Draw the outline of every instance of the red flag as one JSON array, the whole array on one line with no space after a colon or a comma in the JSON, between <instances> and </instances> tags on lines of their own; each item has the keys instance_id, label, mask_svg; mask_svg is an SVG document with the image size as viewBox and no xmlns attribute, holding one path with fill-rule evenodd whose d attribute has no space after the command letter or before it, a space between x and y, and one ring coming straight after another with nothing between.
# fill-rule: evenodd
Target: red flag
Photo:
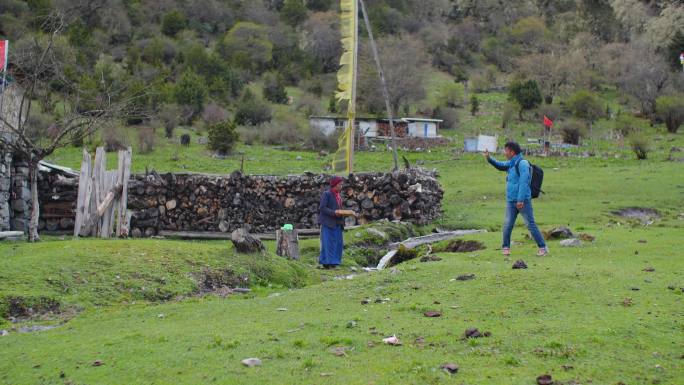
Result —
<instances>
[{"instance_id":1,"label":"red flag","mask_svg":"<svg viewBox=\"0 0 684 385\"><path fill-rule=\"evenodd\" d=\"M548 118L548 117L544 115L544 118L543 123L546 127L551 128L553 125L553 121Z\"/></svg>"},{"instance_id":2,"label":"red flag","mask_svg":"<svg viewBox=\"0 0 684 385\"><path fill-rule=\"evenodd\" d=\"M8 55L9 41L7 40L0 40L0 70L4 72L7 68L8 60Z\"/></svg>"}]
</instances>

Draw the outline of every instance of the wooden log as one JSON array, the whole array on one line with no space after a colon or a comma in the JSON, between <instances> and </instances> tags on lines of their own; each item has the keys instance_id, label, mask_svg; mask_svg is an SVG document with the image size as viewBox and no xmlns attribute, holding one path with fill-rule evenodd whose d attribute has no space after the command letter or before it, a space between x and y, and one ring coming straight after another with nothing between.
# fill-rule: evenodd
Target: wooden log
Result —
<instances>
[{"instance_id":1,"label":"wooden log","mask_svg":"<svg viewBox=\"0 0 684 385\"><path fill-rule=\"evenodd\" d=\"M298 231L296 229L292 230L284 230L280 229L276 231L276 254L279 256L283 256L289 259L294 260L299 260L300 256L299 247Z\"/></svg>"},{"instance_id":2,"label":"wooden log","mask_svg":"<svg viewBox=\"0 0 684 385\"><path fill-rule=\"evenodd\" d=\"M180 231L160 230L158 233L159 236L170 238L208 240L231 240L231 234L229 233L205 231ZM319 236L319 231L316 229L305 229L306 231L302 233L303 230L298 230L298 238L315 238ZM276 240L276 236L275 233L257 233L251 235L261 240Z\"/></svg>"},{"instance_id":3,"label":"wooden log","mask_svg":"<svg viewBox=\"0 0 684 385\"><path fill-rule=\"evenodd\" d=\"M238 229L233 231L231 235L231 240L236 250L241 253L252 253L261 252L265 251L265 247L261 241L257 238L248 233L248 231L244 229Z\"/></svg>"}]
</instances>

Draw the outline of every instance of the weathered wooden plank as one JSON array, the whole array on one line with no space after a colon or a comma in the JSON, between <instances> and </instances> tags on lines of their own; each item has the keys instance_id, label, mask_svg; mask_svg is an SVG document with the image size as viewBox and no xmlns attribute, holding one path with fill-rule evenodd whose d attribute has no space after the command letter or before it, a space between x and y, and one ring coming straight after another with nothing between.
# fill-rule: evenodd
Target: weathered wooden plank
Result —
<instances>
[{"instance_id":1,"label":"weathered wooden plank","mask_svg":"<svg viewBox=\"0 0 684 385\"><path fill-rule=\"evenodd\" d=\"M122 185L122 191L117 209L117 237L127 237L129 233L130 215L127 208L128 192L128 182L130 178L132 154L132 150L130 146L122 155L120 153L121 167L119 181Z\"/></svg>"},{"instance_id":2,"label":"weathered wooden plank","mask_svg":"<svg viewBox=\"0 0 684 385\"><path fill-rule=\"evenodd\" d=\"M231 233L215 232L204 232L176 231L160 230L158 233L159 236L171 238L190 239L220 240L231 240ZM312 229L302 235L301 230L297 230L299 231L298 237L302 238L311 238L316 237L320 234L317 229ZM275 240L276 236L275 232L273 233L251 234L261 240Z\"/></svg>"},{"instance_id":3,"label":"weathered wooden plank","mask_svg":"<svg viewBox=\"0 0 684 385\"><path fill-rule=\"evenodd\" d=\"M81 231L81 227L84 222L88 182L90 179L90 167L91 159L90 155L84 147L78 186L78 192L75 223L74 230L74 236L78 237Z\"/></svg>"}]
</instances>

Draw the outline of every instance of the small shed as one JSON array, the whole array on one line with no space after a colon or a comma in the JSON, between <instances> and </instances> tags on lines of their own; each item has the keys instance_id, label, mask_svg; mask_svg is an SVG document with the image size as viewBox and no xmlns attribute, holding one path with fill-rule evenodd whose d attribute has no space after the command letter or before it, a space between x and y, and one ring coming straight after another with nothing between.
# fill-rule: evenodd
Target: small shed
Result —
<instances>
[{"instance_id":1,"label":"small shed","mask_svg":"<svg viewBox=\"0 0 684 385\"><path fill-rule=\"evenodd\" d=\"M346 121L344 118L332 116L310 116L310 126L312 130L318 131L327 136L331 136L339 129L344 129L346 126Z\"/></svg>"},{"instance_id":2,"label":"small shed","mask_svg":"<svg viewBox=\"0 0 684 385\"><path fill-rule=\"evenodd\" d=\"M444 121L438 119L416 118L404 118L403 120L408 123L408 136L414 137L433 138L438 137L438 133L439 125Z\"/></svg>"}]
</instances>

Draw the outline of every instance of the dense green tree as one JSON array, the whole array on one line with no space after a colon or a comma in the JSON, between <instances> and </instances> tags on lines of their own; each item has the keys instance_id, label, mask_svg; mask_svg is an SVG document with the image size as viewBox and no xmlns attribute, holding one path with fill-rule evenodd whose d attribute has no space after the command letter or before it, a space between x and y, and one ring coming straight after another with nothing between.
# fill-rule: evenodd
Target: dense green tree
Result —
<instances>
[{"instance_id":1,"label":"dense green tree","mask_svg":"<svg viewBox=\"0 0 684 385\"><path fill-rule=\"evenodd\" d=\"M334 0L306 0L306 6L309 10L322 12L327 11L331 8L333 1Z\"/></svg>"},{"instance_id":2,"label":"dense green tree","mask_svg":"<svg viewBox=\"0 0 684 385\"><path fill-rule=\"evenodd\" d=\"M225 155L230 153L239 139L239 136L235 122L232 122L227 120L222 122L212 124L208 126L208 148L217 152L222 155Z\"/></svg>"},{"instance_id":3,"label":"dense green tree","mask_svg":"<svg viewBox=\"0 0 684 385\"><path fill-rule=\"evenodd\" d=\"M163 16L162 21L162 32L166 35L171 37L175 37L177 33L186 28L187 22L184 14L177 10L173 10L168 12Z\"/></svg>"},{"instance_id":4,"label":"dense green tree","mask_svg":"<svg viewBox=\"0 0 684 385\"><path fill-rule=\"evenodd\" d=\"M307 10L302 0L285 0L284 4L280 12L281 17L284 22L292 27L296 27L303 23L307 18Z\"/></svg>"},{"instance_id":5,"label":"dense green tree","mask_svg":"<svg viewBox=\"0 0 684 385\"><path fill-rule=\"evenodd\" d=\"M522 120L522 114L524 110L530 110L535 108L541 104L542 100L542 96L537 83L535 80L529 80L525 81L517 80L511 83L509 87L509 99L515 101L519 104L520 108L518 112L519 119Z\"/></svg>"},{"instance_id":6,"label":"dense green tree","mask_svg":"<svg viewBox=\"0 0 684 385\"><path fill-rule=\"evenodd\" d=\"M287 93L285 87L282 77L276 74L271 73L264 75L264 81L263 92L264 98L274 103L281 104L287 103L288 99Z\"/></svg>"},{"instance_id":7,"label":"dense green tree","mask_svg":"<svg viewBox=\"0 0 684 385\"><path fill-rule=\"evenodd\" d=\"M219 50L223 57L231 62L238 67L256 72L263 70L273 58L273 44L268 34L268 31L265 26L249 22L239 22L231 28L222 40Z\"/></svg>"},{"instance_id":8,"label":"dense green tree","mask_svg":"<svg viewBox=\"0 0 684 385\"><path fill-rule=\"evenodd\" d=\"M265 122L271 121L272 113L268 104L256 96L248 89L247 89L240 101L235 116L235 122L239 125L248 125L255 126Z\"/></svg>"},{"instance_id":9,"label":"dense green tree","mask_svg":"<svg viewBox=\"0 0 684 385\"><path fill-rule=\"evenodd\" d=\"M603 115L604 113L603 105L598 96L593 92L585 90L580 90L570 96L567 102L568 107L574 116L585 121L590 124Z\"/></svg>"},{"instance_id":10,"label":"dense green tree","mask_svg":"<svg viewBox=\"0 0 684 385\"><path fill-rule=\"evenodd\" d=\"M183 74L175 86L175 98L178 104L190 106L195 114L202 111L208 93L206 84L204 78L193 72L188 71Z\"/></svg>"}]
</instances>

